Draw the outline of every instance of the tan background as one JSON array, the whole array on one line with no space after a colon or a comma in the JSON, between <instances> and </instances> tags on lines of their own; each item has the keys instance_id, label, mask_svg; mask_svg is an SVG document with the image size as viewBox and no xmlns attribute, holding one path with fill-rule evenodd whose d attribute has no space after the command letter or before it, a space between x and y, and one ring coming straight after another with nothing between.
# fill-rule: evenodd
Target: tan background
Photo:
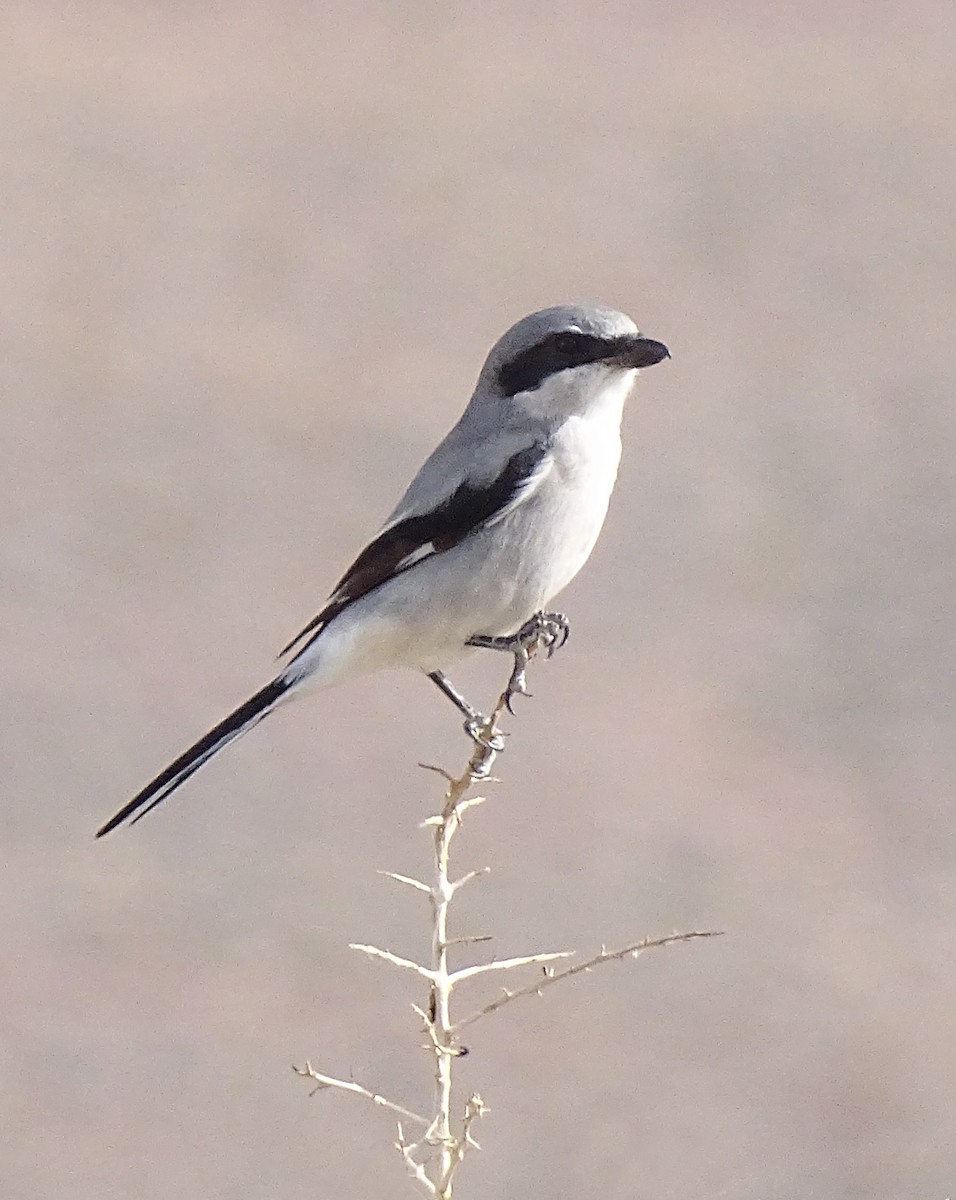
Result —
<instances>
[{"instance_id":1,"label":"tan background","mask_svg":"<svg viewBox=\"0 0 956 1200\"><path fill-rule=\"evenodd\" d=\"M2 1063L0 1194L6 1198L409 1196L388 1118L343 1096L308 1097L287 1068L306 1057L424 1106L428 1068L408 1004L417 990L344 948L358 938L416 952L425 940L421 905L374 876L375 868L422 869L421 820L438 797L416 760L461 764L466 744L445 701L414 675L378 676L284 711L218 760L144 824L95 845L91 831L172 755L269 676L274 651L304 623L464 402L489 344L525 310L575 297L620 306L671 347L674 361L644 375L626 420L626 459L606 533L587 571L563 599L575 623L567 651L534 674L492 804L469 825L459 863L496 869L462 904L460 929L495 933L499 955L713 925L728 936L606 970L472 1029L460 1077L492 1106L460 1196L942 1200L956 1189L956 732L954 726L956 11L950 0L909 4L547 3L454 9L450 4L6 6L0 43L3 688ZM492 695L502 664L474 662L455 676L477 700Z\"/></svg>"}]
</instances>

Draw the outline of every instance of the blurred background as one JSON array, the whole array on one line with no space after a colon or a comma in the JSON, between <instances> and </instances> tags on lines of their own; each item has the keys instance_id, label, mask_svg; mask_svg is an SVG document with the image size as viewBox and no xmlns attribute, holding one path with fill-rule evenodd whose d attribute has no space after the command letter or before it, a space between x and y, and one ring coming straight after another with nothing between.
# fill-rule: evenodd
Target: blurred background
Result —
<instances>
[{"instance_id":1,"label":"blurred background","mask_svg":"<svg viewBox=\"0 0 956 1200\"><path fill-rule=\"evenodd\" d=\"M0 307L3 805L0 1194L9 1199L411 1195L388 1116L343 1095L309 1097L288 1066L306 1059L421 1108L430 1102L430 1067L409 1002L424 999L412 981L347 950L349 940L420 954L428 937L424 905L374 873L427 871L427 839L417 824L439 804L440 784L417 761L462 767L469 749L448 703L414 674L384 674L289 707L226 752L143 824L94 844L93 830L168 760L271 675L274 652L306 622L465 403L489 345L526 310L574 298L620 307L671 348L674 360L642 376L626 416L624 465L605 533L586 572L561 599L574 624L568 648L534 672L494 789L459 841L459 867L494 867L461 898L458 932L494 934L493 954L613 944L678 928L721 928L727 935L608 967L472 1027L458 1077L491 1106L457 1188L465 1196L942 1200L956 1189L956 845L953 828L956 199L956 9L950 4L489 3L461 12L446 4L46 5L8 5L0 39ZM480 704L501 688L505 664L473 659L452 676Z\"/></svg>"}]
</instances>

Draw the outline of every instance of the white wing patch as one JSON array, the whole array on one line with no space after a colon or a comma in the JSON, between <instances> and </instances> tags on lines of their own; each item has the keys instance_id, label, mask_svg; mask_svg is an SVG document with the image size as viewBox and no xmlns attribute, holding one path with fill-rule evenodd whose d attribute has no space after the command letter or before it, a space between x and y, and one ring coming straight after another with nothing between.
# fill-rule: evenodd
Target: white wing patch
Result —
<instances>
[{"instance_id":1,"label":"white wing patch","mask_svg":"<svg viewBox=\"0 0 956 1200\"><path fill-rule=\"evenodd\" d=\"M434 542L430 541L418 547L406 555L397 562L393 574L397 574L405 570L409 567L436 553L437 549Z\"/></svg>"}]
</instances>

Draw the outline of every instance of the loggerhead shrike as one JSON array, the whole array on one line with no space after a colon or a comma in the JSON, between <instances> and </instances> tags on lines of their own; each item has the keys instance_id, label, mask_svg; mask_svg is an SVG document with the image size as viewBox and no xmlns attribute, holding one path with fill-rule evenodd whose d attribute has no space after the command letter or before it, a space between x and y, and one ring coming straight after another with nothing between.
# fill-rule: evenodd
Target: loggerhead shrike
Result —
<instances>
[{"instance_id":1,"label":"loggerhead shrike","mask_svg":"<svg viewBox=\"0 0 956 1200\"><path fill-rule=\"evenodd\" d=\"M524 692L524 666L534 646L551 652L566 639L568 627L563 615L542 610L575 576L589 556L603 524L619 464L621 411L639 370L669 357L665 345L642 336L627 315L605 309L561 305L527 315L506 332L491 350L463 415L427 460L380 531L354 561L318 615L281 652L291 656L276 677L176 759L98 831L99 838L132 816L135 822L160 803L215 754L305 687L324 687L383 667L404 666L423 670L466 717L466 731L481 741L484 718L452 687L441 668L476 647L512 652L516 663L506 695Z\"/></svg>"}]
</instances>

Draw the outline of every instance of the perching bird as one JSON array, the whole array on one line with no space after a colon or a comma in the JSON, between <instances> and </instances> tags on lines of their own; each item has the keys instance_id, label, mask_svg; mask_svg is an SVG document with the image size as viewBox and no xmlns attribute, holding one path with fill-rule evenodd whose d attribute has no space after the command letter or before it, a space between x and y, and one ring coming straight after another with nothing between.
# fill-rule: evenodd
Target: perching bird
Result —
<instances>
[{"instance_id":1,"label":"perching bird","mask_svg":"<svg viewBox=\"0 0 956 1200\"><path fill-rule=\"evenodd\" d=\"M543 609L573 579L589 556L603 524L619 464L621 412L639 371L669 356L665 345L642 336L627 315L605 309L561 305L530 314L509 329L490 351L463 416L426 461L381 530L354 561L320 612L281 653L292 655L276 677L175 760L98 831L99 838L130 817L136 821L175 790L220 749L259 722L280 703L309 687L326 687L350 677L393 666L414 667L428 674L466 717L466 730L480 740L483 719L454 689L441 670L475 646L513 652L516 664L507 695L523 691L523 668L530 647L542 645L550 651L567 636L567 621Z\"/></svg>"}]
</instances>

